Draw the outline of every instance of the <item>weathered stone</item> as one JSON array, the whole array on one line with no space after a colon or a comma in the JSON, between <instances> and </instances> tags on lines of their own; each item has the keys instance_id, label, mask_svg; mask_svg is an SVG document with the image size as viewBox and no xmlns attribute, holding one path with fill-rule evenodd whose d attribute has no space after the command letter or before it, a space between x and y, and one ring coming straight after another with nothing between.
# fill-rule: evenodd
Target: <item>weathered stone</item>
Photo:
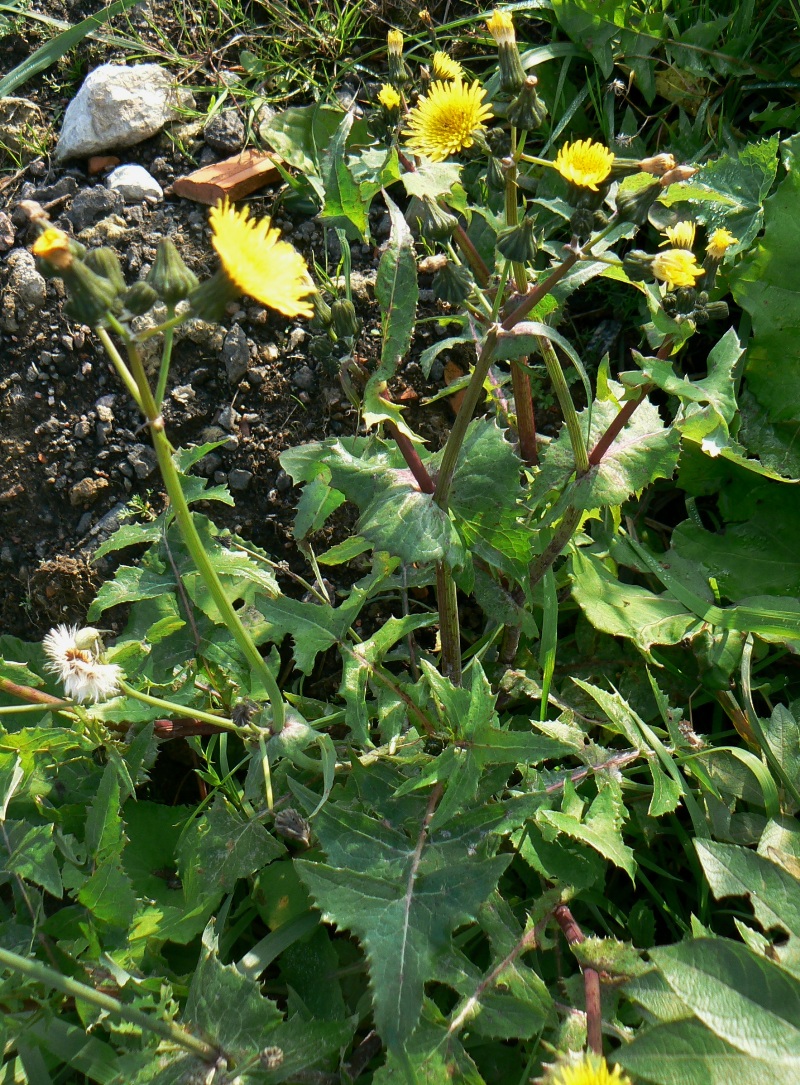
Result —
<instances>
[{"instance_id":1,"label":"weathered stone","mask_svg":"<svg viewBox=\"0 0 800 1085\"><path fill-rule=\"evenodd\" d=\"M222 358L224 362L228 379L230 383L235 385L239 383L247 372L250 362L250 352L248 340L243 330L238 324L234 324L225 337L222 349Z\"/></svg>"},{"instance_id":2,"label":"weathered stone","mask_svg":"<svg viewBox=\"0 0 800 1085\"><path fill-rule=\"evenodd\" d=\"M69 493L70 502L73 507L92 504L98 499L100 495L109 485L109 481L103 478L85 477L71 487Z\"/></svg>"},{"instance_id":3,"label":"weathered stone","mask_svg":"<svg viewBox=\"0 0 800 1085\"><path fill-rule=\"evenodd\" d=\"M218 152L228 154L234 154L244 146L246 134L244 125L236 110L224 110L212 116L203 128L203 136L209 147Z\"/></svg>"},{"instance_id":4,"label":"weathered stone","mask_svg":"<svg viewBox=\"0 0 800 1085\"><path fill-rule=\"evenodd\" d=\"M169 122L177 117L179 109L194 106L194 99L190 93L175 86L172 76L156 64L125 65L105 64L92 71L86 78L78 93L67 108L55 154L57 160L94 155L119 148L132 146L156 134Z\"/></svg>"},{"instance_id":5,"label":"weathered stone","mask_svg":"<svg viewBox=\"0 0 800 1085\"><path fill-rule=\"evenodd\" d=\"M71 208L65 215L73 225L75 232L78 233L94 225L108 216L122 210L124 202L121 194L109 191L100 185L84 189L77 193L73 199Z\"/></svg>"},{"instance_id":6,"label":"weathered stone","mask_svg":"<svg viewBox=\"0 0 800 1085\"><path fill-rule=\"evenodd\" d=\"M38 105L28 99L12 97L2 97L0 101L0 147L14 154L15 158L24 164L38 157L47 141L48 129L44 116ZM3 156L0 150L0 161Z\"/></svg>"},{"instance_id":7,"label":"weathered stone","mask_svg":"<svg viewBox=\"0 0 800 1085\"><path fill-rule=\"evenodd\" d=\"M46 283L44 278L36 269L34 257L25 249L14 249L5 260L10 272L7 284L8 295L16 299L24 308L29 310L41 308L44 304L46 299Z\"/></svg>"},{"instance_id":8,"label":"weathered stone","mask_svg":"<svg viewBox=\"0 0 800 1085\"><path fill-rule=\"evenodd\" d=\"M110 173L106 179L106 185L109 189L120 193L125 201L130 203L144 201L155 203L160 202L163 198L163 190L160 185L143 166L136 164L127 164L119 166Z\"/></svg>"},{"instance_id":9,"label":"weathered stone","mask_svg":"<svg viewBox=\"0 0 800 1085\"><path fill-rule=\"evenodd\" d=\"M236 468L230 471L227 477L228 484L231 490L236 492L240 492L245 490L249 487L253 477L253 473L247 470Z\"/></svg>"}]
</instances>

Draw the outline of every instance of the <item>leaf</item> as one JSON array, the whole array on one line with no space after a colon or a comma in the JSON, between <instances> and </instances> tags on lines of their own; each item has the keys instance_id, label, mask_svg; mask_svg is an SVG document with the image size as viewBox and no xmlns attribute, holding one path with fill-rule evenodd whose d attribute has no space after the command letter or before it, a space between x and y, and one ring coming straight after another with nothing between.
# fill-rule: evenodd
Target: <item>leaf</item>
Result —
<instances>
[{"instance_id":1,"label":"leaf","mask_svg":"<svg viewBox=\"0 0 800 1085\"><path fill-rule=\"evenodd\" d=\"M52 824L31 826L19 821L5 821L2 837L4 855L1 869L42 887L53 896L60 899L63 895L63 886L55 851L54 828Z\"/></svg>"},{"instance_id":2,"label":"leaf","mask_svg":"<svg viewBox=\"0 0 800 1085\"><path fill-rule=\"evenodd\" d=\"M646 1030L631 1043L615 1050L614 1060L642 1081L665 1085L747 1085L796 1085L796 1071L792 1068L779 1066L773 1058L755 1059L731 1046L695 1020L681 1020Z\"/></svg>"},{"instance_id":3,"label":"leaf","mask_svg":"<svg viewBox=\"0 0 800 1085\"><path fill-rule=\"evenodd\" d=\"M485 1085L484 1079L457 1036L449 1031L446 1023L438 1009L430 1000L426 1000L421 1023L400 1051L388 1050L385 1064L375 1072L372 1079L373 1085L408 1085L410 1079L417 1085L449 1085L456 1082L460 1085Z\"/></svg>"},{"instance_id":4,"label":"leaf","mask_svg":"<svg viewBox=\"0 0 800 1085\"><path fill-rule=\"evenodd\" d=\"M593 626L600 631L632 640L646 654L653 644L676 644L700 631L703 623L667 592L657 595L642 587L621 583L598 557L584 549L573 551L571 569L574 597Z\"/></svg>"},{"instance_id":5,"label":"leaf","mask_svg":"<svg viewBox=\"0 0 800 1085\"><path fill-rule=\"evenodd\" d=\"M343 117L332 139L323 152L321 158L321 170L325 196L323 208L319 216L321 220L327 220L333 225L344 225L349 222L355 227L361 237L366 238L368 231L367 207L362 199L360 188L349 171L345 159L348 138L353 124L354 114L349 110Z\"/></svg>"},{"instance_id":6,"label":"leaf","mask_svg":"<svg viewBox=\"0 0 800 1085\"><path fill-rule=\"evenodd\" d=\"M435 840L420 826L425 807L416 806L420 814L401 831L346 805L328 802L315 820L315 829L331 865L296 859L295 867L328 921L354 932L363 944L368 960L376 1026L385 1044L396 1052L415 1031L423 1005L424 983L436 976L436 962L449 947L452 928L472 920L510 860L510 856L487 857L488 833L463 822Z\"/></svg>"},{"instance_id":7,"label":"leaf","mask_svg":"<svg viewBox=\"0 0 800 1085\"><path fill-rule=\"evenodd\" d=\"M781 866L765 857L740 846L696 839L694 844L713 895L717 899L733 896L748 896L756 918L766 932L777 927L787 932L789 939L785 945L773 945L771 953L786 966L800 973L800 881Z\"/></svg>"},{"instance_id":8,"label":"leaf","mask_svg":"<svg viewBox=\"0 0 800 1085\"><path fill-rule=\"evenodd\" d=\"M621 817L624 806L618 793L619 785L608 781L593 801L582 819L580 815L543 809L537 812L537 822L550 826L578 841L587 844L627 873L633 883L637 866L633 852L623 841L621 833ZM565 787L565 800L568 795Z\"/></svg>"},{"instance_id":9,"label":"leaf","mask_svg":"<svg viewBox=\"0 0 800 1085\"><path fill-rule=\"evenodd\" d=\"M650 957L671 988L704 1025L725 1042L753 1058L761 1060L772 1059L776 1068L793 1071L800 1077L800 980L790 975L777 965L738 943L719 938L699 938L672 946L651 950Z\"/></svg>"},{"instance_id":10,"label":"leaf","mask_svg":"<svg viewBox=\"0 0 800 1085\"><path fill-rule=\"evenodd\" d=\"M254 873L283 854L286 848L271 836L259 821L248 819L230 806L221 794L217 795L205 817L194 822L183 838L179 848L179 868L187 901L200 899L219 888L230 891L238 880Z\"/></svg>"},{"instance_id":11,"label":"leaf","mask_svg":"<svg viewBox=\"0 0 800 1085\"><path fill-rule=\"evenodd\" d=\"M379 441L360 438L330 440L289 450L281 455L281 464L296 482L316 476L321 462L328 469L332 485L358 506L361 513L357 529L376 549L385 551L408 563L444 560L456 567L463 562L463 547L449 516L434 503L432 496L421 492L410 470L396 465L404 462L398 452Z\"/></svg>"},{"instance_id":12,"label":"leaf","mask_svg":"<svg viewBox=\"0 0 800 1085\"><path fill-rule=\"evenodd\" d=\"M768 726L762 729L766 744L788 779L792 781L800 781L800 720L790 709L782 705L776 705L772 712Z\"/></svg>"},{"instance_id":13,"label":"leaf","mask_svg":"<svg viewBox=\"0 0 800 1085\"><path fill-rule=\"evenodd\" d=\"M120 788L117 773L113 764L109 763L105 769L95 798L88 811L85 828L85 841L89 854L95 863L101 863L107 860L119 858L125 845L124 826L119 812L120 802Z\"/></svg>"},{"instance_id":14,"label":"leaf","mask_svg":"<svg viewBox=\"0 0 800 1085\"><path fill-rule=\"evenodd\" d=\"M678 462L680 437L676 429L663 423L656 407L646 400L638 408L630 421L615 439L599 464L590 467L587 473L576 480L570 489L570 502L580 509L596 509L621 504L655 479L671 477ZM563 426L557 439L548 446L542 458L540 471L534 482L533 499L541 498L551 490L561 489L575 471L575 463L567 428ZM597 401L593 403L588 448L595 445L619 412L613 401ZM608 382L616 394L622 394L622 388L614 382ZM585 410L579 414L585 431Z\"/></svg>"},{"instance_id":15,"label":"leaf","mask_svg":"<svg viewBox=\"0 0 800 1085\"><path fill-rule=\"evenodd\" d=\"M782 145L787 174L764 205L765 228L763 237L755 249L742 260L730 277L735 301L752 316L753 338L749 346L745 373L749 391L766 415L766 420L773 428L771 436L773 443L779 431L773 427L782 426L785 447L796 445L800 418L800 295L796 275L796 254L800 245L800 222L796 213L800 192L800 174L796 160L800 139L796 136ZM759 429L757 425L748 427L747 437L751 453L760 454ZM776 453L770 448L770 458Z\"/></svg>"},{"instance_id":16,"label":"leaf","mask_svg":"<svg viewBox=\"0 0 800 1085\"><path fill-rule=\"evenodd\" d=\"M101 924L125 930L130 926L136 909L136 898L129 879L117 861L112 859L99 864L81 885L77 895L78 901L91 912L93 917Z\"/></svg>"},{"instance_id":17,"label":"leaf","mask_svg":"<svg viewBox=\"0 0 800 1085\"><path fill-rule=\"evenodd\" d=\"M404 172L401 178L408 196L422 198L426 196L434 200L441 196L447 195L460 180L461 165L454 162L434 162L423 160L414 172Z\"/></svg>"},{"instance_id":18,"label":"leaf","mask_svg":"<svg viewBox=\"0 0 800 1085\"><path fill-rule=\"evenodd\" d=\"M320 197L324 197L324 189L321 179L321 168L319 160L319 148L327 146L335 137L342 121L342 110L317 104L300 107L290 107L280 112L259 127L262 138L281 156L284 161L301 172L312 184Z\"/></svg>"},{"instance_id":19,"label":"leaf","mask_svg":"<svg viewBox=\"0 0 800 1085\"><path fill-rule=\"evenodd\" d=\"M269 1044L268 1038L275 1027L283 1021L283 1016L275 1002L261 995L258 983L242 974L232 965L222 965L217 955L217 940L212 927L208 927L203 937L203 949L192 979L185 1010L186 1021L197 1028L204 1037L228 1053L244 1056L254 1054Z\"/></svg>"},{"instance_id":20,"label":"leaf","mask_svg":"<svg viewBox=\"0 0 800 1085\"><path fill-rule=\"evenodd\" d=\"M363 409L364 423L368 429L385 420L391 421L410 439L419 440L403 420L400 406L382 398L388 382L396 373L399 365L409 348L414 328L419 291L413 238L403 215L388 195L384 193L391 223L391 231L389 243L381 259L376 278L375 295L381 309L382 319L382 348L380 364L369 379L364 392Z\"/></svg>"},{"instance_id":21,"label":"leaf","mask_svg":"<svg viewBox=\"0 0 800 1085\"><path fill-rule=\"evenodd\" d=\"M105 22L126 11L135 4L136 0L116 0L116 2L105 7L66 30L41 46L0 80L0 98L7 97L36 74L48 68Z\"/></svg>"},{"instance_id":22,"label":"leaf","mask_svg":"<svg viewBox=\"0 0 800 1085\"><path fill-rule=\"evenodd\" d=\"M760 230L764 216L763 204L776 177L778 142L777 135L756 143L747 144L738 154L725 154L706 163L688 185L676 186L675 193L662 200L668 205L676 200L692 205L695 219L705 224L709 234L719 227L729 230L738 241L738 251L747 250Z\"/></svg>"}]
</instances>

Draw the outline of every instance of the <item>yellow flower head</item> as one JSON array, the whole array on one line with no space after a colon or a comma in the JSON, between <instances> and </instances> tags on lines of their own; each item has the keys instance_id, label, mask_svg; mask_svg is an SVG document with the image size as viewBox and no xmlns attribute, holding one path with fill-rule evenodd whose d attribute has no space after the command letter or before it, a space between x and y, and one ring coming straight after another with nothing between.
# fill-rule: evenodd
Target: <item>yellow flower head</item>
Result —
<instances>
[{"instance_id":1,"label":"yellow flower head","mask_svg":"<svg viewBox=\"0 0 800 1085\"><path fill-rule=\"evenodd\" d=\"M485 121L492 116L491 107L482 103L486 93L477 80L469 87L460 78L450 82L436 82L432 84L429 94L420 98L418 104L409 114L407 127L403 133L407 137L407 146L412 152L435 162L443 161L450 155L473 144L476 133L486 131Z\"/></svg>"},{"instance_id":2,"label":"yellow flower head","mask_svg":"<svg viewBox=\"0 0 800 1085\"><path fill-rule=\"evenodd\" d=\"M585 187L597 192L597 186L608 178L616 155L601 144L588 140L579 140L572 144L567 143L562 146L553 165L564 179L580 187Z\"/></svg>"},{"instance_id":3,"label":"yellow flower head","mask_svg":"<svg viewBox=\"0 0 800 1085\"><path fill-rule=\"evenodd\" d=\"M72 264L73 258L69 235L56 227L50 226L43 231L31 247L34 255L45 261L57 270L64 270Z\"/></svg>"},{"instance_id":4,"label":"yellow flower head","mask_svg":"<svg viewBox=\"0 0 800 1085\"><path fill-rule=\"evenodd\" d=\"M515 32L513 23L513 19L510 13L503 11L495 10L491 16L486 21L486 26L489 32L492 36L496 44L512 44L516 42Z\"/></svg>"},{"instance_id":5,"label":"yellow flower head","mask_svg":"<svg viewBox=\"0 0 800 1085\"><path fill-rule=\"evenodd\" d=\"M401 56L404 44L404 38L402 32L395 29L390 29L387 36L388 49L389 55Z\"/></svg>"},{"instance_id":6,"label":"yellow flower head","mask_svg":"<svg viewBox=\"0 0 800 1085\"><path fill-rule=\"evenodd\" d=\"M548 1085L632 1085L630 1079L622 1073L617 1065L611 1071L603 1057L592 1055L585 1055L576 1061L562 1063L556 1067L553 1076L548 1075L547 1080Z\"/></svg>"},{"instance_id":7,"label":"yellow flower head","mask_svg":"<svg viewBox=\"0 0 800 1085\"><path fill-rule=\"evenodd\" d=\"M651 266L652 273L656 278L665 282L670 290L676 287L693 287L696 280L704 274L704 269L696 263L694 254L686 249L680 248L671 248L654 256Z\"/></svg>"},{"instance_id":8,"label":"yellow flower head","mask_svg":"<svg viewBox=\"0 0 800 1085\"><path fill-rule=\"evenodd\" d=\"M270 219L249 220L247 206L238 212L225 199L212 208L209 221L213 230L212 244L220 258L225 275L238 290L289 317L314 315L310 297L314 291L305 260L289 243L279 239L279 231L271 226Z\"/></svg>"},{"instance_id":9,"label":"yellow flower head","mask_svg":"<svg viewBox=\"0 0 800 1085\"><path fill-rule=\"evenodd\" d=\"M708 256L715 260L721 261L729 247L734 244L738 243L738 239L732 235L729 231L723 228L718 228L710 235L706 251Z\"/></svg>"},{"instance_id":10,"label":"yellow flower head","mask_svg":"<svg viewBox=\"0 0 800 1085\"><path fill-rule=\"evenodd\" d=\"M660 243L660 247L671 246L678 249L692 250L695 240L696 228L695 223L689 220L681 220L673 226L667 227L664 231L668 239Z\"/></svg>"},{"instance_id":11,"label":"yellow flower head","mask_svg":"<svg viewBox=\"0 0 800 1085\"><path fill-rule=\"evenodd\" d=\"M386 110L390 112L399 108L401 104L401 99L400 95L394 87L389 84L383 84L377 96L378 101Z\"/></svg>"},{"instance_id":12,"label":"yellow flower head","mask_svg":"<svg viewBox=\"0 0 800 1085\"><path fill-rule=\"evenodd\" d=\"M462 66L442 51L438 51L433 54L432 65L433 77L438 80L448 80L463 79L464 73Z\"/></svg>"}]
</instances>

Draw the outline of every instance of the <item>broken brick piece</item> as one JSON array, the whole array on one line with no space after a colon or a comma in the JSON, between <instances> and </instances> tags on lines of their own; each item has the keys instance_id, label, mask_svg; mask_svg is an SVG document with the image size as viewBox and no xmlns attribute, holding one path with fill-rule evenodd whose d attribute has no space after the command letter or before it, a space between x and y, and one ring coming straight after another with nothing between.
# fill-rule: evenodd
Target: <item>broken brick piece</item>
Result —
<instances>
[{"instance_id":1,"label":"broken brick piece","mask_svg":"<svg viewBox=\"0 0 800 1085\"><path fill-rule=\"evenodd\" d=\"M274 162L279 160L275 154L249 149L227 159L199 169L188 175L177 179L171 188L176 195L204 204L213 205L226 196L232 202L243 197L281 176Z\"/></svg>"}]
</instances>

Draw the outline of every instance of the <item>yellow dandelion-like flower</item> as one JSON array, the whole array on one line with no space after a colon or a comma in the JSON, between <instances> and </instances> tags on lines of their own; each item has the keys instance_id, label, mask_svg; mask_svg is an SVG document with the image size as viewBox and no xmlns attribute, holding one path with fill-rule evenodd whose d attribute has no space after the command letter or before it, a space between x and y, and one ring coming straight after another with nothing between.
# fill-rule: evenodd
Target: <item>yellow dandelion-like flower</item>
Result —
<instances>
[{"instance_id":1,"label":"yellow dandelion-like flower","mask_svg":"<svg viewBox=\"0 0 800 1085\"><path fill-rule=\"evenodd\" d=\"M578 1060L556 1066L554 1074L547 1078L548 1085L632 1085L630 1078L623 1074L618 1066L610 1070L604 1058L592 1055L585 1055Z\"/></svg>"},{"instance_id":2,"label":"yellow dandelion-like flower","mask_svg":"<svg viewBox=\"0 0 800 1085\"><path fill-rule=\"evenodd\" d=\"M651 270L656 278L665 282L670 290L676 287L693 287L696 280L704 274L704 269L697 264L694 253L682 248L671 248L655 255L652 261Z\"/></svg>"},{"instance_id":3,"label":"yellow dandelion-like flower","mask_svg":"<svg viewBox=\"0 0 800 1085\"><path fill-rule=\"evenodd\" d=\"M378 101L386 110L391 111L399 108L401 104L401 99L400 95L394 87L389 84L383 84L377 96Z\"/></svg>"},{"instance_id":4,"label":"yellow dandelion-like flower","mask_svg":"<svg viewBox=\"0 0 800 1085\"><path fill-rule=\"evenodd\" d=\"M249 220L247 206L238 212L225 199L211 209L210 222L213 232L212 243L221 261L225 275L238 290L289 317L314 315L310 297L314 291L305 260L290 243L280 240L279 231L271 226L270 219Z\"/></svg>"},{"instance_id":5,"label":"yellow dandelion-like flower","mask_svg":"<svg viewBox=\"0 0 800 1085\"><path fill-rule=\"evenodd\" d=\"M708 256L715 260L721 261L730 245L738 243L739 239L735 237L726 229L722 228L718 228L710 235L706 251Z\"/></svg>"},{"instance_id":6,"label":"yellow dandelion-like flower","mask_svg":"<svg viewBox=\"0 0 800 1085\"><path fill-rule=\"evenodd\" d=\"M420 98L418 104L409 114L407 127L402 134L407 137L407 146L412 152L435 162L443 161L450 155L473 144L476 133L487 130L484 122L493 115L490 106L482 104L486 93L477 80L469 87L460 78L450 82L437 82L432 85L429 94Z\"/></svg>"},{"instance_id":7,"label":"yellow dandelion-like flower","mask_svg":"<svg viewBox=\"0 0 800 1085\"><path fill-rule=\"evenodd\" d=\"M402 55L404 43L404 37L401 31L394 29L388 30L387 39L388 52L397 56Z\"/></svg>"},{"instance_id":8,"label":"yellow dandelion-like flower","mask_svg":"<svg viewBox=\"0 0 800 1085\"><path fill-rule=\"evenodd\" d=\"M63 270L69 267L73 261L73 254L71 248L69 235L56 227L50 226L43 231L31 247L34 255L44 260L57 270Z\"/></svg>"},{"instance_id":9,"label":"yellow dandelion-like flower","mask_svg":"<svg viewBox=\"0 0 800 1085\"><path fill-rule=\"evenodd\" d=\"M433 77L438 80L448 80L463 79L464 73L462 66L443 51L438 51L434 53L432 61L432 67Z\"/></svg>"},{"instance_id":10,"label":"yellow dandelion-like flower","mask_svg":"<svg viewBox=\"0 0 800 1085\"><path fill-rule=\"evenodd\" d=\"M589 140L579 140L574 143L563 144L555 160L554 166L564 179L580 187L585 187L597 192L597 186L608 178L616 155L603 145Z\"/></svg>"},{"instance_id":11,"label":"yellow dandelion-like flower","mask_svg":"<svg viewBox=\"0 0 800 1085\"><path fill-rule=\"evenodd\" d=\"M515 43L516 39L512 15L504 11L495 10L491 16L486 21L486 26L489 32L497 44Z\"/></svg>"},{"instance_id":12,"label":"yellow dandelion-like flower","mask_svg":"<svg viewBox=\"0 0 800 1085\"><path fill-rule=\"evenodd\" d=\"M694 246L696 230L695 223L689 220L682 220L672 226L664 229L667 240L660 243L660 247L670 246L679 249L691 250Z\"/></svg>"}]
</instances>

